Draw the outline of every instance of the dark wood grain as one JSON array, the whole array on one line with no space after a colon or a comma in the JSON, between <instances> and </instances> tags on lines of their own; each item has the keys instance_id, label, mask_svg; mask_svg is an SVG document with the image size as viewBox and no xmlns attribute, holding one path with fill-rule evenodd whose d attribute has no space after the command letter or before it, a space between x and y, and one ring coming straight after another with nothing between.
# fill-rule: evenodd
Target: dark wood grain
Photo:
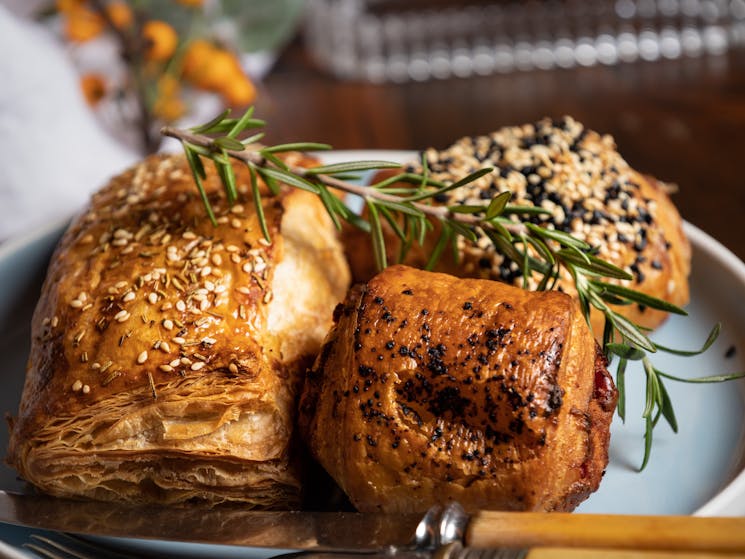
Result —
<instances>
[{"instance_id":1,"label":"dark wood grain","mask_svg":"<svg viewBox=\"0 0 745 559\"><path fill-rule=\"evenodd\" d=\"M705 230L745 260L745 49L733 50L721 56L550 71L518 72L513 74L420 83L374 85L339 81L317 69L305 53L299 40L291 45L262 85L258 106L259 114L270 121L269 141L313 140L327 142L339 149L417 149L446 146L461 136L486 133L504 125L532 122L544 116L571 115L593 129L613 135L623 156L637 169L680 186L674 198L684 218Z\"/></svg>"}]
</instances>

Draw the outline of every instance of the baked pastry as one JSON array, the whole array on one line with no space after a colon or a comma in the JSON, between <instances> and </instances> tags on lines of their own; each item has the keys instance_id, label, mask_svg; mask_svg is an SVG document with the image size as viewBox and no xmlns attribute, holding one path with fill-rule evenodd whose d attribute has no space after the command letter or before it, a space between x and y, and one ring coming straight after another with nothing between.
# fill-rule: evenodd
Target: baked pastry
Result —
<instances>
[{"instance_id":1,"label":"baked pastry","mask_svg":"<svg viewBox=\"0 0 745 559\"><path fill-rule=\"evenodd\" d=\"M558 121L545 119L531 125L503 128L489 135L463 138L442 151L431 149L424 152L430 177L442 181L454 181L484 167L493 167L494 171L471 184L437 197L433 204L485 205L500 192L511 191L513 204L542 207L549 213L528 217L535 224L567 232L589 243L601 258L625 269L634 276L625 285L680 306L685 305L689 297L690 247L683 231L681 217L668 196L669 186L633 170L617 151L613 139L599 134L567 117ZM520 285L523 279L517 264L496 251L486 236L480 233L477 244L459 237L459 262L445 256L436 270L466 277L490 278ZM355 280L364 282L375 272L370 258L363 256L371 250L369 236L350 229L345 234L346 250ZM665 319L666 313L635 305L614 308L643 327L654 328ZM424 249L411 251L404 263L423 268L436 238L433 234ZM592 326L596 336L602 336L604 317L593 309ZM398 240L390 230L387 235L391 261L396 259ZM564 275L558 285L566 292L576 293L571 277ZM421 163L413 162L406 167L407 171L422 172ZM389 176L399 171L385 171L379 178Z\"/></svg>"},{"instance_id":2,"label":"baked pastry","mask_svg":"<svg viewBox=\"0 0 745 559\"><path fill-rule=\"evenodd\" d=\"M235 165L240 202L228 209L212 165L204 185L216 211L218 226L210 223L183 156L153 156L121 175L93 196L89 209L68 228L53 256L32 324L32 347L19 414L12 426L8 460L25 479L49 494L136 502L237 501L250 506L292 508L298 501L300 481L292 443L300 375L313 360L332 321L332 310L349 288L349 273L335 229L316 196L293 188L262 200L272 242L263 239L250 193L248 168ZM292 164L312 162L294 154Z\"/></svg>"},{"instance_id":3,"label":"baked pastry","mask_svg":"<svg viewBox=\"0 0 745 559\"><path fill-rule=\"evenodd\" d=\"M598 487L608 460L609 426L618 396L604 358L573 298L557 291L531 292L491 280L467 279L396 265L354 288L335 312L336 322L306 380L300 403L299 429L310 450L361 511L422 512L435 503L457 501L469 510L486 509L570 511Z\"/></svg>"}]
</instances>

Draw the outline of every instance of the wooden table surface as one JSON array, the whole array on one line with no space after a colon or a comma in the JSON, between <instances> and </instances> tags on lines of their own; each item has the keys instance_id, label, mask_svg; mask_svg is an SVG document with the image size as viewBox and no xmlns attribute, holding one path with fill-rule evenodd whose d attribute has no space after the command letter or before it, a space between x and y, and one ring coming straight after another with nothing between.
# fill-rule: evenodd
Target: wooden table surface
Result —
<instances>
[{"instance_id":1,"label":"wooden table surface","mask_svg":"<svg viewBox=\"0 0 745 559\"><path fill-rule=\"evenodd\" d=\"M316 68L298 39L286 50L263 83L257 104L257 114L269 121L268 142L307 140L331 143L336 149L421 149L431 146L442 148L462 136L487 133L501 126L535 121L544 116L571 115L589 127L613 135L623 156L637 169L680 186L674 198L684 218L709 233L745 261L745 49L731 50L725 55L585 68L527 72L464 79L380 85L339 81Z\"/></svg>"}]
</instances>

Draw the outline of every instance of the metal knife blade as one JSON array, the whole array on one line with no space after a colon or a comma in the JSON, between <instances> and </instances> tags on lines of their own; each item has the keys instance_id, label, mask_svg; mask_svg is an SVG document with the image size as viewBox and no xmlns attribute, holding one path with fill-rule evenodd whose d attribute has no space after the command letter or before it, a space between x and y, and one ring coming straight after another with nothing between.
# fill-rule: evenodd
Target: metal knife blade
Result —
<instances>
[{"instance_id":1,"label":"metal knife blade","mask_svg":"<svg viewBox=\"0 0 745 559\"><path fill-rule=\"evenodd\" d=\"M88 535L151 539L170 541L235 545L294 550L370 552L388 548L413 549L426 542L426 534L422 534L418 542L416 534L422 518L421 514L390 515L341 512L309 512L301 511L273 512L253 511L238 507L193 505L177 507L147 506L131 506L113 502L79 501L41 495L21 494L0 491L0 522L35 528Z\"/></svg>"}]
</instances>

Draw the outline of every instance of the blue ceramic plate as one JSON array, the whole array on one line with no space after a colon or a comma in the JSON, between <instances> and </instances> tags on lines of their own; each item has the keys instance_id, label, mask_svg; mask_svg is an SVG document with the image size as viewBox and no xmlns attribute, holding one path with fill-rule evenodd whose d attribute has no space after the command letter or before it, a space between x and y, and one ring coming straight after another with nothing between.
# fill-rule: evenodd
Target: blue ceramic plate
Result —
<instances>
[{"instance_id":1,"label":"blue ceramic plate","mask_svg":"<svg viewBox=\"0 0 745 559\"><path fill-rule=\"evenodd\" d=\"M579 507L578 511L599 513L745 515L745 383L738 381L720 384L698 385L667 382L679 424L677 435L665 425L657 427L650 463L642 473L638 472L643 452L644 375L641 369L631 368L627 372L627 418L625 424L616 418L612 430L610 464L600 489ZM662 354L654 358L658 368L678 376L700 376L745 370L745 264L708 235L690 224L686 224L686 232L694 246L689 317L671 317L653 336L666 346L692 349L700 346L715 323L720 321L723 326L719 340L703 355L693 358L683 358ZM0 411L15 413L21 392L30 337L29 324L49 257L65 225L58 223L0 246L0 352L2 358L3 389L0 393ZM111 544L161 555L168 553L184 557L246 557L246 550L241 548L132 540L110 539ZM356 159L384 159L400 161L410 159L412 152L363 151L327 153L322 156L328 163ZM23 487L8 466L0 465L0 489L19 490ZM26 537L29 532L0 524L0 538L16 543ZM7 447L7 428L0 429L0 446Z\"/></svg>"}]
</instances>

